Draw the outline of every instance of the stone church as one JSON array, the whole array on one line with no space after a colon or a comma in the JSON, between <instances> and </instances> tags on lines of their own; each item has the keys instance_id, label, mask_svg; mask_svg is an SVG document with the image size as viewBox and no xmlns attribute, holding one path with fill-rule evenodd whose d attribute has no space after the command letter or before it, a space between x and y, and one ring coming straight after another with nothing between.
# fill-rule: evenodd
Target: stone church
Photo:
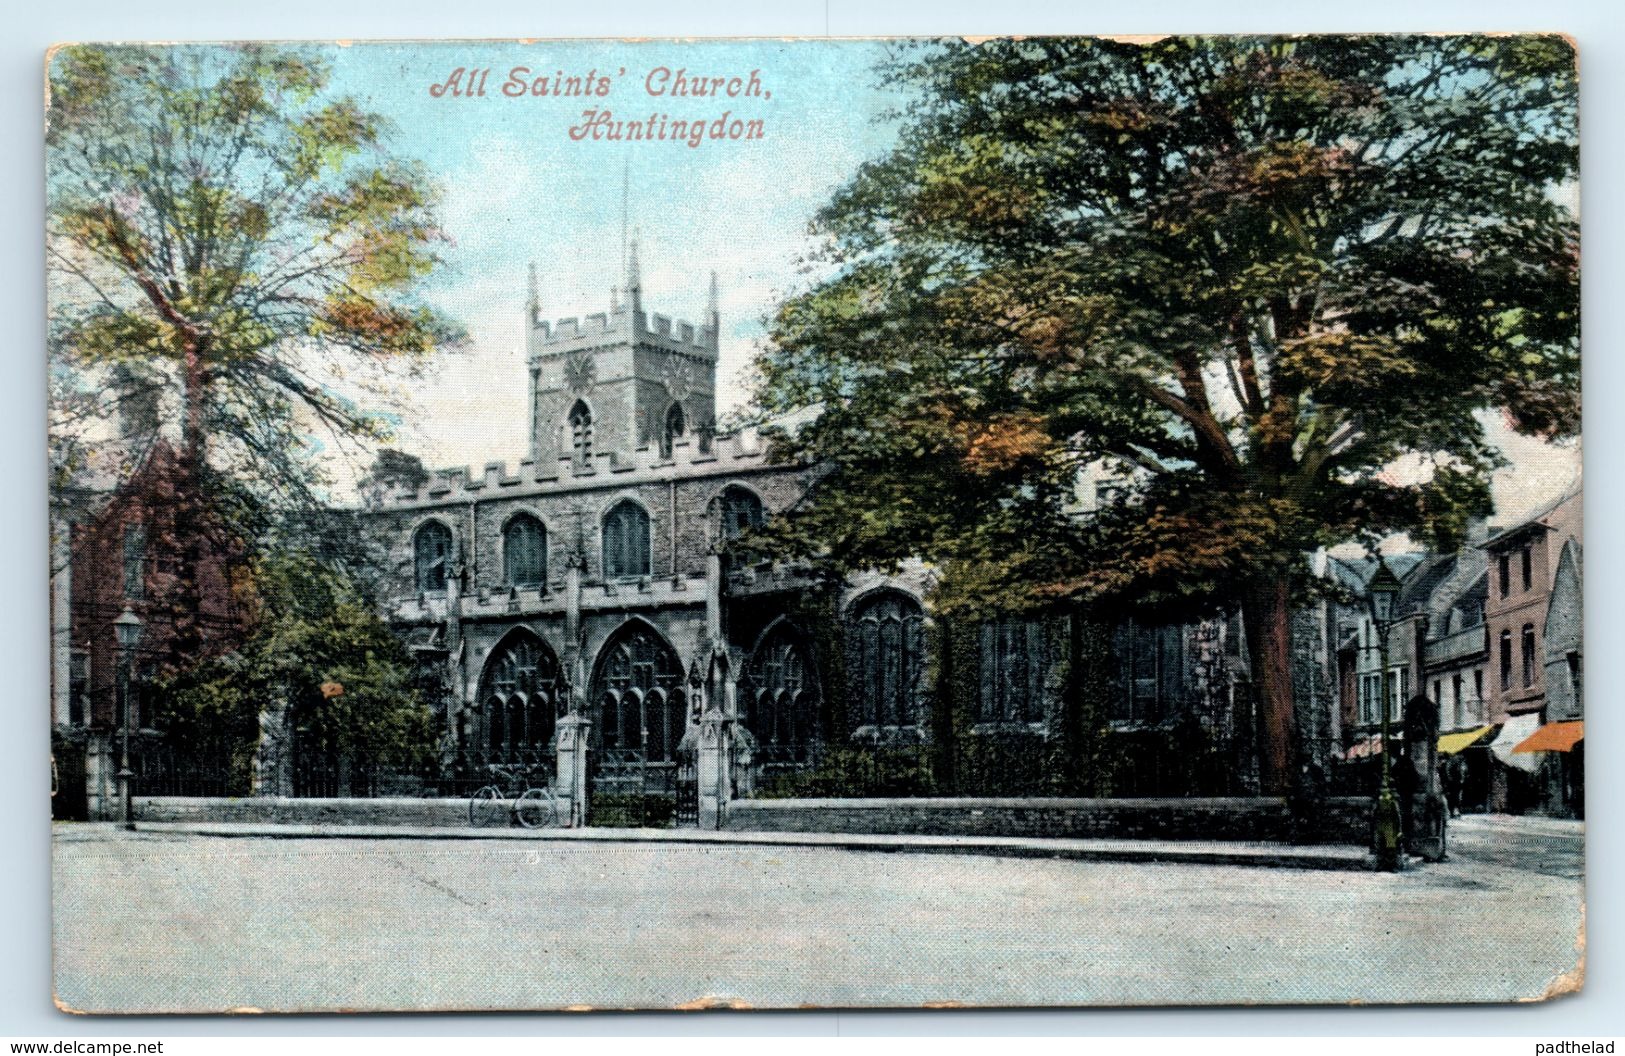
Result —
<instances>
[{"instance_id":1,"label":"stone church","mask_svg":"<svg viewBox=\"0 0 1625 1056\"><path fill-rule=\"evenodd\" d=\"M758 776L813 767L832 745L927 745L952 710L966 737L1015 737L1035 766L1058 728L1065 626L1006 620L957 632L956 693L937 690L945 658L931 655L945 639L927 615L929 576L924 568L853 578L839 592L813 592L792 571L731 561L728 541L799 501L813 469L773 463L753 432L719 433L714 424L720 324L714 274L705 317L696 325L645 309L634 244L625 281L607 312L553 321L543 319L533 271L526 315L531 457L515 467L492 463L479 473L380 463L363 491L365 518L386 554L386 617L447 689L441 720L447 746L478 762L550 759L558 721L572 710L590 720L590 748L600 766L636 765L642 775L674 767L694 737L702 700L726 713ZM1111 661L1111 728L1131 747L1194 715L1210 725L1231 722L1225 661L1240 654L1222 621L1197 628L1117 628Z\"/></svg>"}]
</instances>

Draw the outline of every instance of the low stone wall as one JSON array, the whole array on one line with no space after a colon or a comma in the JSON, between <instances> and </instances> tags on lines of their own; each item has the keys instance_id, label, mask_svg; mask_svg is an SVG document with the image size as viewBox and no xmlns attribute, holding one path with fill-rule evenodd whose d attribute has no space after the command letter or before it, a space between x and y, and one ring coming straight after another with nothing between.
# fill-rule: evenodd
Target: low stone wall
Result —
<instances>
[{"instance_id":1,"label":"low stone wall","mask_svg":"<svg viewBox=\"0 0 1625 1056\"><path fill-rule=\"evenodd\" d=\"M137 821L166 822L229 822L273 824L380 825L467 827L469 823L467 798L414 798L144 797L137 793L134 804Z\"/></svg>"},{"instance_id":2,"label":"low stone wall","mask_svg":"<svg viewBox=\"0 0 1625 1056\"><path fill-rule=\"evenodd\" d=\"M782 799L735 800L728 805L726 828L731 830L815 832L1209 840L1286 841L1292 838L1289 812L1285 800L1277 798L1162 798L1150 799L974 798ZM1349 797L1329 800L1324 804L1321 842L1360 845L1368 842L1372 804L1370 799Z\"/></svg>"}]
</instances>

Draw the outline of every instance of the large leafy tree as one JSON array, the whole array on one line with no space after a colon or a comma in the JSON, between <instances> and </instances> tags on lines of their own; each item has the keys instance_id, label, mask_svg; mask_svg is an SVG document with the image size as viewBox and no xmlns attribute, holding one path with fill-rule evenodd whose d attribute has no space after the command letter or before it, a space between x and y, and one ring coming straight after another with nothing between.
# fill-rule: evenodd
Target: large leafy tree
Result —
<instances>
[{"instance_id":1,"label":"large leafy tree","mask_svg":"<svg viewBox=\"0 0 1625 1056\"><path fill-rule=\"evenodd\" d=\"M280 702L295 710L307 737L340 757L409 770L430 761L436 747L430 702L417 684L412 657L383 620L358 580L331 561L305 550L274 548L253 556L256 613L252 632L234 649L205 661L161 684L155 694L153 722L178 744L186 745L192 752L232 761L235 781L242 788L258 740L260 713L271 703Z\"/></svg>"},{"instance_id":2,"label":"large leafy tree","mask_svg":"<svg viewBox=\"0 0 1625 1056\"><path fill-rule=\"evenodd\" d=\"M1488 500L1487 480L1500 455L1485 439L1484 415L1499 412L1524 432L1560 438L1578 430L1578 233L1565 199L1578 170L1574 51L1559 37L1362 37L1168 38L1149 43L1056 39L937 45L898 57L884 74L910 97L896 149L864 167L819 215L831 276L781 307L760 370L759 398L768 415L796 412L803 424L779 437L779 452L828 467L805 505L780 528L777 545L850 569L917 554L945 564L944 603L975 607L1130 606L1173 612L1240 603L1257 691L1262 787L1289 791L1295 741L1288 618L1309 549L1408 530L1447 542ZM1115 473L1125 494L1090 514L1076 494L1081 470Z\"/></svg>"},{"instance_id":3,"label":"large leafy tree","mask_svg":"<svg viewBox=\"0 0 1625 1056\"><path fill-rule=\"evenodd\" d=\"M47 245L51 270L50 313L59 475L71 474L99 437L81 428L104 409L148 408L149 414L124 416L176 440L178 457L173 499L179 536L148 543L174 556L177 588L171 595L179 656L197 649L199 555L257 536L269 514L310 506L319 494L312 439L375 436L381 424L344 395L346 370L418 362L457 336L454 327L420 300L420 283L438 263L434 188L418 168L389 154L384 120L329 90L330 68L309 50L253 46L64 47L51 59L47 121Z\"/></svg>"}]
</instances>

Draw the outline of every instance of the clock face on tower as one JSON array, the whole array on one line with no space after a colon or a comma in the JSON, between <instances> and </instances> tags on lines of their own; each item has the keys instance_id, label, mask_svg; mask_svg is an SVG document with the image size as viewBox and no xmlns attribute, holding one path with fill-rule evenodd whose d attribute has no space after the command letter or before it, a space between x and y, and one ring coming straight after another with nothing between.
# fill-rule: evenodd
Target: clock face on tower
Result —
<instances>
[{"instance_id":1,"label":"clock face on tower","mask_svg":"<svg viewBox=\"0 0 1625 1056\"><path fill-rule=\"evenodd\" d=\"M672 352L662 365L662 379L668 394L673 400L681 402L689 396L693 388L693 367L687 358Z\"/></svg>"},{"instance_id":2,"label":"clock face on tower","mask_svg":"<svg viewBox=\"0 0 1625 1056\"><path fill-rule=\"evenodd\" d=\"M595 380L595 361L589 353L578 351L567 353L563 368L563 374L566 387L573 393L582 393L592 388Z\"/></svg>"}]
</instances>

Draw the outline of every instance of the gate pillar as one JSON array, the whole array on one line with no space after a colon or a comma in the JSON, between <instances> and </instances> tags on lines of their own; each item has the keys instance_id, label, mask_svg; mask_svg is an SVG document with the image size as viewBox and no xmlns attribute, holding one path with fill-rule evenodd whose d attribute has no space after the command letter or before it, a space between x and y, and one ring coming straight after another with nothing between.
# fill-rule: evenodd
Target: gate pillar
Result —
<instances>
[{"instance_id":1,"label":"gate pillar","mask_svg":"<svg viewBox=\"0 0 1625 1056\"><path fill-rule=\"evenodd\" d=\"M567 827L578 828L587 826L588 779L587 756L591 721L578 713L572 712L557 720L556 795L561 801L563 819Z\"/></svg>"},{"instance_id":2,"label":"gate pillar","mask_svg":"<svg viewBox=\"0 0 1625 1056\"><path fill-rule=\"evenodd\" d=\"M252 762L252 795L267 797L291 797L293 792L292 758L285 703L278 701L264 707L259 714L259 739Z\"/></svg>"},{"instance_id":3,"label":"gate pillar","mask_svg":"<svg viewBox=\"0 0 1625 1056\"><path fill-rule=\"evenodd\" d=\"M699 828L720 829L725 827L728 804L731 792L730 769L731 757L730 747L732 721L717 710L708 710L699 720L699 747L696 760L698 773Z\"/></svg>"}]
</instances>

